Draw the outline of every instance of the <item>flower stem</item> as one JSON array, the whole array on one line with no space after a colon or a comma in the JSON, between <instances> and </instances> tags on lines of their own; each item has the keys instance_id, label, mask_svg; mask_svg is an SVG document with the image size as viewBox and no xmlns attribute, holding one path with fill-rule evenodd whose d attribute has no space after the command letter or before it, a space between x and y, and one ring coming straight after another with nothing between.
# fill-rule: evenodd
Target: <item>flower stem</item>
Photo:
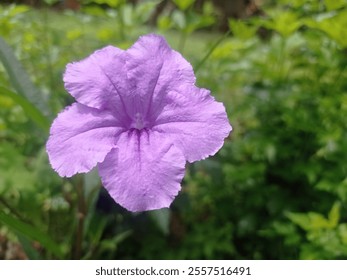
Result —
<instances>
[{"instance_id":1,"label":"flower stem","mask_svg":"<svg viewBox=\"0 0 347 280\"><path fill-rule=\"evenodd\" d=\"M181 32L179 42L179 44L178 49L180 53L184 53L183 52L187 38L187 36L186 32L182 31Z\"/></svg>"},{"instance_id":2,"label":"flower stem","mask_svg":"<svg viewBox=\"0 0 347 280\"><path fill-rule=\"evenodd\" d=\"M83 176L79 176L77 183L77 194L78 200L77 219L78 219L77 223L76 244L75 243L74 259L80 259L82 254L82 247L84 231L84 222L86 215L86 205L83 188Z\"/></svg>"},{"instance_id":3,"label":"flower stem","mask_svg":"<svg viewBox=\"0 0 347 280\"><path fill-rule=\"evenodd\" d=\"M230 29L226 32L226 33L214 43L204 57L199 61L195 67L195 75L198 71L203 65L213 52L220 44L223 40L229 36L231 32Z\"/></svg>"}]
</instances>

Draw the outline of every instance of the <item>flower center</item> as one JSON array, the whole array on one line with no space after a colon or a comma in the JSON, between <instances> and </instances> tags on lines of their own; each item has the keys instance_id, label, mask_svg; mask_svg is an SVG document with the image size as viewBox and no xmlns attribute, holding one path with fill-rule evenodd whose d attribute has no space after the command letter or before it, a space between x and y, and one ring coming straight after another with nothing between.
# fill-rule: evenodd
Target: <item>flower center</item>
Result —
<instances>
[{"instance_id":1,"label":"flower center","mask_svg":"<svg viewBox=\"0 0 347 280\"><path fill-rule=\"evenodd\" d=\"M135 114L135 118L134 118L132 123L131 124L131 128L134 128L140 130L146 127L147 123L144 119L141 113L140 114L139 112Z\"/></svg>"}]
</instances>

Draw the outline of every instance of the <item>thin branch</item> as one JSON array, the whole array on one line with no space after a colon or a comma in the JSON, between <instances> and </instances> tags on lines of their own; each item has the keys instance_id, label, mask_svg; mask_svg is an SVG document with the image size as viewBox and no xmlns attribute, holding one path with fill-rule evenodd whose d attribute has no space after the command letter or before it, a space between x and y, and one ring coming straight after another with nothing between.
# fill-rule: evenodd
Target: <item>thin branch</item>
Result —
<instances>
[{"instance_id":1,"label":"thin branch","mask_svg":"<svg viewBox=\"0 0 347 280\"><path fill-rule=\"evenodd\" d=\"M221 38L217 40L215 44L214 44L203 58L195 67L195 75L201 67L210 56L213 52L223 40L227 38L231 33L231 32L230 28Z\"/></svg>"}]
</instances>

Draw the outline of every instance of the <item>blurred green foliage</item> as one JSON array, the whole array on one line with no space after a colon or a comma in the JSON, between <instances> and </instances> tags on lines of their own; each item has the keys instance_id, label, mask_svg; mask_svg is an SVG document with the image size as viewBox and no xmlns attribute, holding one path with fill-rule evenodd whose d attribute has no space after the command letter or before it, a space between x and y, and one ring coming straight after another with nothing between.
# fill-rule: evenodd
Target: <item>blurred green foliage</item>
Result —
<instances>
[{"instance_id":1,"label":"blurred green foliage","mask_svg":"<svg viewBox=\"0 0 347 280\"><path fill-rule=\"evenodd\" d=\"M347 36L346 31L347 1L283 0L261 7L264 15L241 20L229 19L230 37L212 33L203 28L212 28L217 22L218 12L209 1L199 10L194 10L193 1L172 1L176 8L173 12L163 12L158 18L156 28L147 24L159 1L143 1L135 6L124 1L95 0L86 1L79 12L66 11L54 12L48 8L55 1L46 1L47 6L38 10L18 5L0 6L0 233L1 239L20 244L25 256L34 259L68 258L92 259L347 259L347 122ZM59 111L74 100L64 91L61 77L66 63L81 59L97 48L110 44L126 49L141 33L156 32L165 35L172 47L180 50L193 65L199 65L197 84L211 90L217 99L224 102L234 130L217 156L189 165L182 190L170 209L133 214L127 212L116 205L102 188L96 171L69 179L60 178L50 167L45 150L48 125ZM107 4L108 8L101 8L99 4ZM0 259L7 256L0 251Z\"/></svg>"}]
</instances>

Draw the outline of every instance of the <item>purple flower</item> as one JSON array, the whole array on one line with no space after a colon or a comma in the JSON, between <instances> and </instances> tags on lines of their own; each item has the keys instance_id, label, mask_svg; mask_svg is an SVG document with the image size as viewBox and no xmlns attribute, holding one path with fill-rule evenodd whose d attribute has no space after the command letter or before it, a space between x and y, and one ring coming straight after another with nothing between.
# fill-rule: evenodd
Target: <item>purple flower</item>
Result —
<instances>
[{"instance_id":1,"label":"purple flower","mask_svg":"<svg viewBox=\"0 0 347 280\"><path fill-rule=\"evenodd\" d=\"M70 177L77 173L87 172L97 165L104 186L115 201L130 211L142 211L168 207L181 188L180 183L184 175L186 161L193 162L215 154L222 146L231 129L223 104L215 101L208 90L195 87L195 76L191 65L177 52L173 50L161 36L151 34L142 37L131 47L125 51L112 46L108 46L95 52L84 60L68 64L64 76L65 88L77 101L60 113L51 126L50 135L47 144L47 150L52 167L62 176Z\"/></svg>"}]
</instances>

